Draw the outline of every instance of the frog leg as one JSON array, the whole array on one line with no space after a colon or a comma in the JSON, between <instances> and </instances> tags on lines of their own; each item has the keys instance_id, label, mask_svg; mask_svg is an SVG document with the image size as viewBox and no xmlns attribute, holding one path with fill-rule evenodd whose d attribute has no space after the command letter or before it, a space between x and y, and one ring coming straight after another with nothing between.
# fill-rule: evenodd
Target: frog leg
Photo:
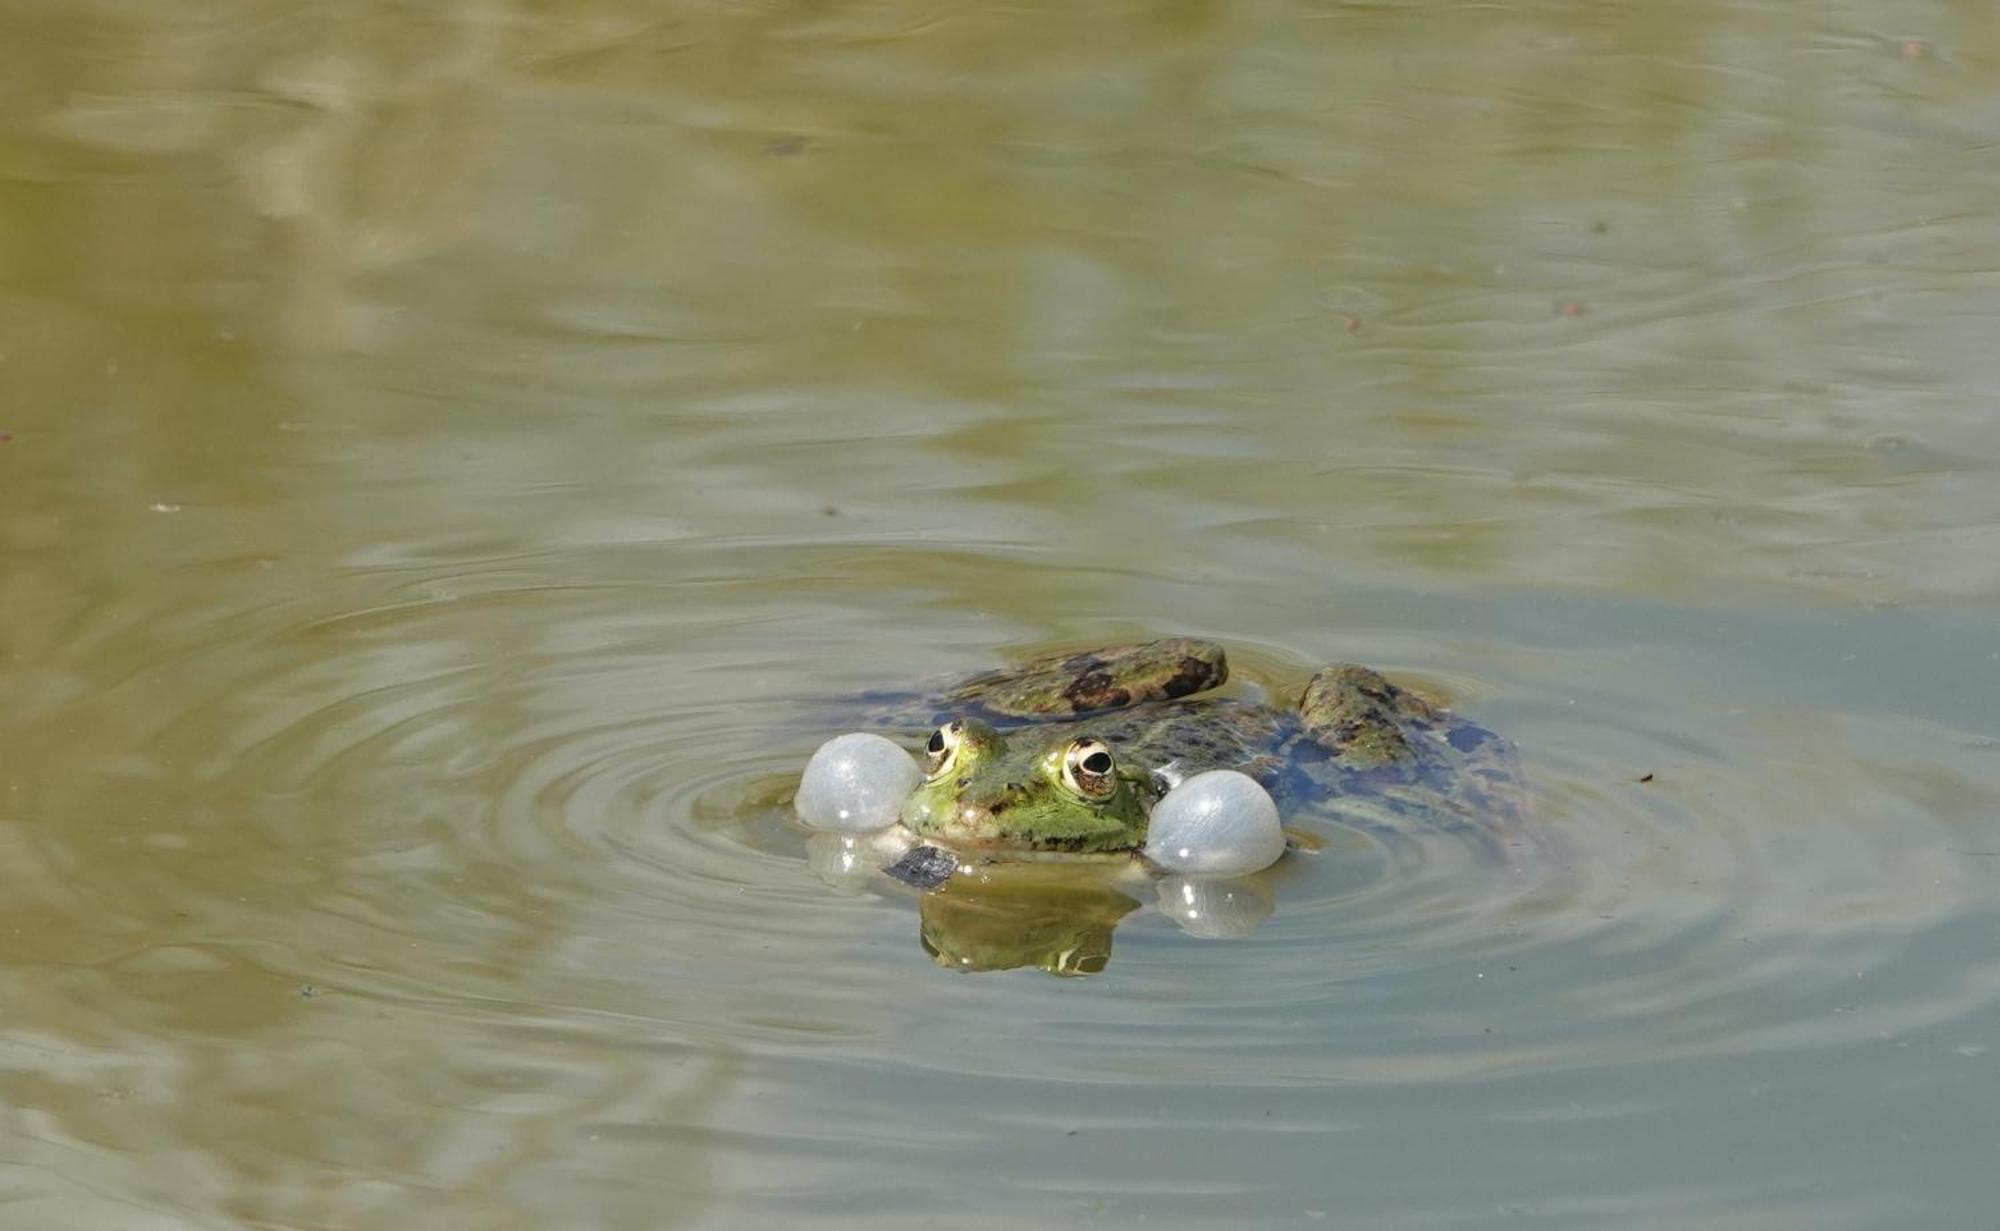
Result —
<instances>
[{"instance_id":1,"label":"frog leg","mask_svg":"<svg viewBox=\"0 0 2000 1231\"><path fill-rule=\"evenodd\" d=\"M946 708L982 709L995 716L1024 718L1065 717L1123 708L1147 702L1174 699L1219 686L1228 678L1227 658L1220 644L1192 638L1168 638L1150 642L1050 654L970 678L945 693Z\"/></svg>"},{"instance_id":2,"label":"frog leg","mask_svg":"<svg viewBox=\"0 0 2000 1231\"><path fill-rule=\"evenodd\" d=\"M1341 790L1362 781L1394 798L1416 789L1449 814L1485 827L1503 826L1527 815L1517 755L1509 741L1364 667L1344 664L1326 668L1310 679L1298 708L1307 736L1327 751L1333 775L1322 771L1315 776Z\"/></svg>"},{"instance_id":3,"label":"frog leg","mask_svg":"<svg viewBox=\"0 0 2000 1231\"><path fill-rule=\"evenodd\" d=\"M926 891L938 888L950 881L957 870L959 862L956 856L938 847L927 844L920 844L912 847L894 862L884 867L883 871L892 878L917 889Z\"/></svg>"},{"instance_id":4,"label":"frog leg","mask_svg":"<svg viewBox=\"0 0 2000 1231\"><path fill-rule=\"evenodd\" d=\"M1189 638L1168 638L1150 642L1047 654L967 678L938 692L870 692L832 706L813 724L821 728L839 726L901 734L917 734L928 730L946 718L983 715L1003 727L1041 719L1064 718L1119 709L1147 702L1174 699L1222 685L1229 677L1224 649L1213 642Z\"/></svg>"},{"instance_id":5,"label":"frog leg","mask_svg":"<svg viewBox=\"0 0 2000 1231\"><path fill-rule=\"evenodd\" d=\"M1320 670L1309 681L1299 703L1299 714L1308 736L1328 752L1342 769L1354 772L1401 769L1414 771L1422 760L1421 735L1439 725L1444 712L1429 700L1395 685L1371 669L1351 664L1339 664Z\"/></svg>"}]
</instances>

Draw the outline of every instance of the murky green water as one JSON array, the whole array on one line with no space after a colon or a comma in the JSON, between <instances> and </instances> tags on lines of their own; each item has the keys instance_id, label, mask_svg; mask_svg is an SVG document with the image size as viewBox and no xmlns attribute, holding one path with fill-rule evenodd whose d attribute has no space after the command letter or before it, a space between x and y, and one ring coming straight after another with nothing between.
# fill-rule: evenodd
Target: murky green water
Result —
<instances>
[{"instance_id":1,"label":"murky green water","mask_svg":"<svg viewBox=\"0 0 2000 1231\"><path fill-rule=\"evenodd\" d=\"M2000 1006L2000 362L2000 11L1985 2L710 6L455 0L426 7L114 1L10 8L0 31L0 1163L8 1228L1259 1226L1983 1226L1991 1222ZM1519 742L1549 860L1499 868L1450 841L1338 845L1274 878L1271 917L1246 941L1195 940L1155 909L1128 916L1098 977L940 971L920 948L917 903L824 884L777 801L817 739L806 700L970 670L1032 647L1184 631L1226 640L1249 682L1281 686L1317 662L1354 658L1431 687Z\"/></svg>"}]
</instances>

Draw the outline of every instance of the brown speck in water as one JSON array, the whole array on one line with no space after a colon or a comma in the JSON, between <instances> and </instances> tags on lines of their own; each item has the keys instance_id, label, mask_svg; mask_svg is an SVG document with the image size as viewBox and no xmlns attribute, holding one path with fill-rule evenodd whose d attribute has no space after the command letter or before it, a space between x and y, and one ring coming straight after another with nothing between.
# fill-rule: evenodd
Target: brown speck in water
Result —
<instances>
[{"instance_id":1,"label":"brown speck in water","mask_svg":"<svg viewBox=\"0 0 2000 1231\"><path fill-rule=\"evenodd\" d=\"M1569 301L1562 305L1562 314L1567 317L1577 317L1583 314L1583 307L1579 301Z\"/></svg>"},{"instance_id":2,"label":"brown speck in water","mask_svg":"<svg viewBox=\"0 0 2000 1231\"><path fill-rule=\"evenodd\" d=\"M1348 335L1358 335L1363 324L1358 317L1347 316L1343 318L1345 331Z\"/></svg>"},{"instance_id":3,"label":"brown speck in water","mask_svg":"<svg viewBox=\"0 0 2000 1231\"><path fill-rule=\"evenodd\" d=\"M823 516L828 517L836 517L840 515L841 511L837 506L831 505L825 505L821 511Z\"/></svg>"},{"instance_id":4,"label":"brown speck in water","mask_svg":"<svg viewBox=\"0 0 2000 1231\"><path fill-rule=\"evenodd\" d=\"M1918 40L1909 40L1902 43L1901 52L1904 58L1909 59L1921 58L1925 53L1925 46Z\"/></svg>"},{"instance_id":5,"label":"brown speck in water","mask_svg":"<svg viewBox=\"0 0 2000 1231\"><path fill-rule=\"evenodd\" d=\"M1642 784L1650 783L1655 780L1655 773L1649 771L1638 778L1637 781Z\"/></svg>"},{"instance_id":6,"label":"brown speck in water","mask_svg":"<svg viewBox=\"0 0 2000 1231\"><path fill-rule=\"evenodd\" d=\"M807 145L805 138L794 134L770 140L765 147L767 154L779 157L790 157L797 156L805 152Z\"/></svg>"}]
</instances>

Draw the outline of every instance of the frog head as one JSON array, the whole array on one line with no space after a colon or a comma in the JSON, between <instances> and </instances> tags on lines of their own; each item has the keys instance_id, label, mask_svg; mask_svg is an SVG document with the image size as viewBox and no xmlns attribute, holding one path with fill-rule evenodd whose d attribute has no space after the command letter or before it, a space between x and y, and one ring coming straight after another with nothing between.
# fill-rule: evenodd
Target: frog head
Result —
<instances>
[{"instance_id":1,"label":"frog head","mask_svg":"<svg viewBox=\"0 0 2000 1231\"><path fill-rule=\"evenodd\" d=\"M961 848L1047 852L1103 853L1136 849L1144 843L1148 818L1141 774L1121 770L1113 750L1103 740L1072 732L1055 735L1028 727L1007 738L986 723L970 718L951 720L933 732L925 747L926 778L901 808L902 825L920 836Z\"/></svg>"}]
</instances>

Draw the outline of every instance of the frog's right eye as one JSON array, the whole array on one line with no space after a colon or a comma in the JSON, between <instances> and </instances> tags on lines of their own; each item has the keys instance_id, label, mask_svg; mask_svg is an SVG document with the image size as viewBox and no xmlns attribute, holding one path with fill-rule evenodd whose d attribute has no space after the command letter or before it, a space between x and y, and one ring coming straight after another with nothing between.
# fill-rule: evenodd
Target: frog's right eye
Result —
<instances>
[{"instance_id":1,"label":"frog's right eye","mask_svg":"<svg viewBox=\"0 0 2000 1231\"><path fill-rule=\"evenodd\" d=\"M931 735L925 746L927 756L926 765L927 776L935 778L951 765L961 743L963 732L963 724L955 720L938 727Z\"/></svg>"}]
</instances>

